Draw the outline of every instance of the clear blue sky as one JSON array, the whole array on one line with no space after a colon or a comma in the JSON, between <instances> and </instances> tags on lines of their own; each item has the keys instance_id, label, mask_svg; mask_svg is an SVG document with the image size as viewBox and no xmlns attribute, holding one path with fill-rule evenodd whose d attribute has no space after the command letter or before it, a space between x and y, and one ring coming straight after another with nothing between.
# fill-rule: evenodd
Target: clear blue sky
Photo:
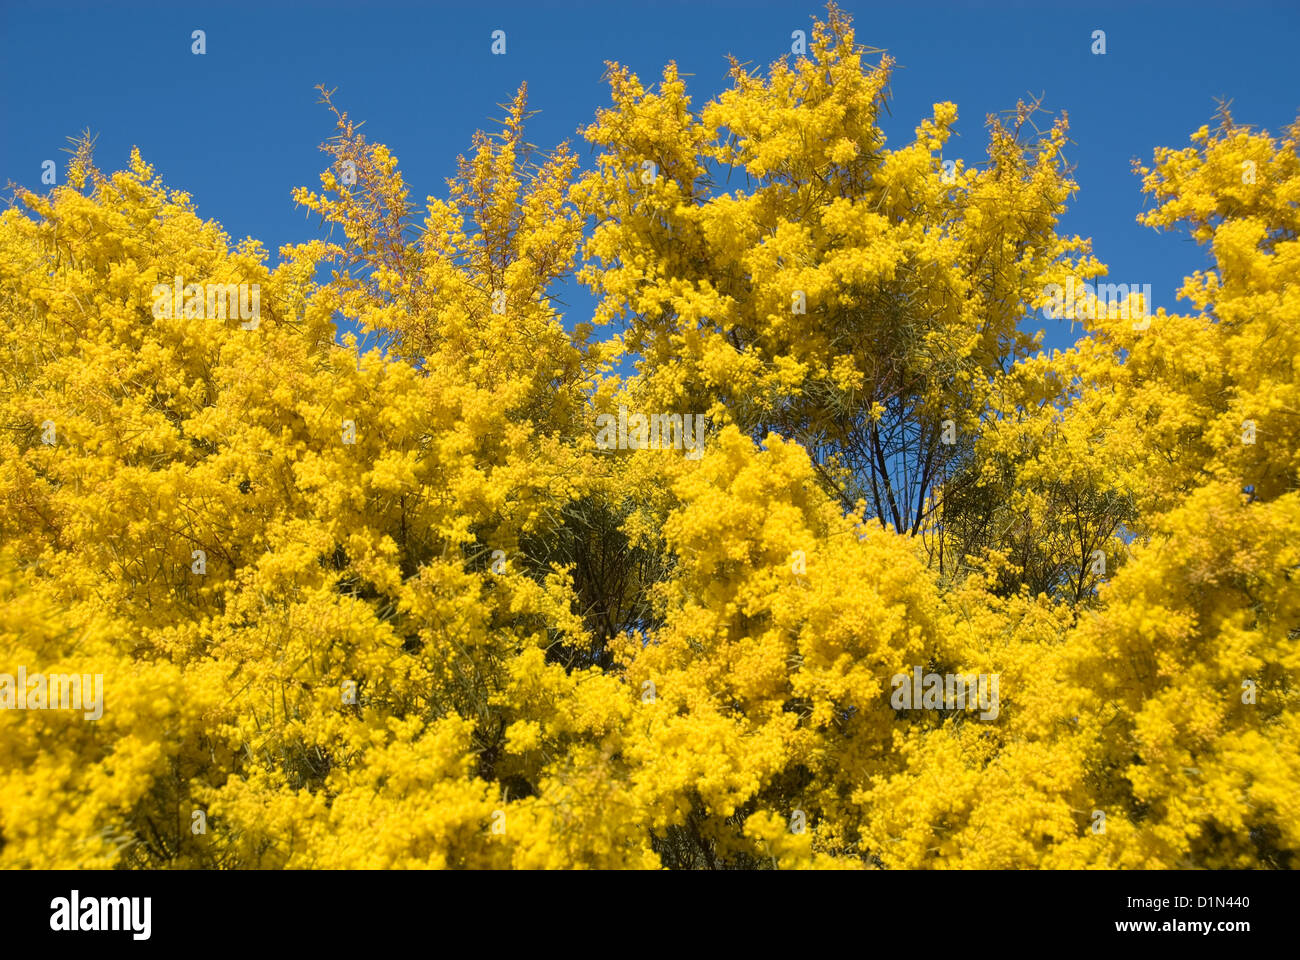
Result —
<instances>
[{"instance_id":1,"label":"clear blue sky","mask_svg":"<svg viewBox=\"0 0 1300 960\"><path fill-rule=\"evenodd\" d=\"M255 235L271 250L315 236L316 226L289 198L295 185L316 186L325 158L315 147L332 133L330 115L316 101L315 83L337 87L336 102L396 152L418 208L427 194L443 195L456 158L526 79L534 110L529 139L544 149L569 138L585 161L589 154L576 133L608 99L603 61L620 60L651 83L668 60L677 60L698 106L725 87L727 53L761 66L789 51L791 33L825 12L819 3L618 0L610 3L336 3L32 3L0 0L0 179L40 190L41 161L55 158L63 180L66 138L88 127L99 136L96 160L104 169L119 169L135 144L171 187L190 191L202 216L219 220L234 239ZM1231 98L1235 119L1279 132L1300 109L1300 3L889 3L844 2L862 43L887 49L899 62L886 134L900 146L935 101L953 100L960 109L955 153L973 162L984 157L986 113L1011 109L1020 96L1044 94L1044 107L1069 113L1079 191L1062 229L1091 237L1114 282L1152 283L1155 304L1171 308L1182 276L1205 264L1205 254L1182 236L1162 235L1134 223L1143 201L1130 159L1149 159L1156 145L1184 146L1191 131L1212 119L1216 97ZM1040 320L1050 346L1073 340L1068 321ZM586 297L568 295L571 324L590 308ZM190 54L193 29L206 30L207 55ZM507 55L490 54L494 29L507 31ZM1106 30L1107 54L1090 53L1094 29Z\"/></svg>"}]
</instances>

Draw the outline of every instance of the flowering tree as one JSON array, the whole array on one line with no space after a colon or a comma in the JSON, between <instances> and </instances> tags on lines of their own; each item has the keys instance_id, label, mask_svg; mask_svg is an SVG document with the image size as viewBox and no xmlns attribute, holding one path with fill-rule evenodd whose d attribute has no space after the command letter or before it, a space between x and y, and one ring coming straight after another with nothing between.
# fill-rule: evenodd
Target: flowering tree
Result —
<instances>
[{"instance_id":1,"label":"flowering tree","mask_svg":"<svg viewBox=\"0 0 1300 960\"><path fill-rule=\"evenodd\" d=\"M496 138L482 135L418 223L395 157L339 111L319 189L294 193L331 234L269 255L254 239L235 244L134 152L127 170L105 176L79 140L67 185L18 197L0 227L0 864L12 867L618 867L1295 866L1300 839L1298 423L1297 140L1242 128L1227 115L1141 169L1151 227L1187 227L1214 259L1182 289L1192 311L1135 324L1126 305L1102 304L1072 350L1045 356L1022 327L1055 286L1105 275L1085 240L1056 231L1073 184L1063 162L1065 119L1037 129L1035 104L988 123L987 160L968 166L943 155L957 107L938 103L907 144L890 150L879 125L892 61L871 62L833 6L803 56L756 75L735 64L728 90L696 110L672 64L653 87L611 63L611 102L584 132L595 160L584 172L566 144L543 156L525 142L526 90L520 89ZM53 677L103 678L102 716L53 702ZM575 275L597 295L596 316L565 323L555 286ZM256 292L254 311L212 310L233 287ZM686 414L710 422L701 452L682 444ZM596 440L617 419L617 445Z\"/></svg>"}]
</instances>

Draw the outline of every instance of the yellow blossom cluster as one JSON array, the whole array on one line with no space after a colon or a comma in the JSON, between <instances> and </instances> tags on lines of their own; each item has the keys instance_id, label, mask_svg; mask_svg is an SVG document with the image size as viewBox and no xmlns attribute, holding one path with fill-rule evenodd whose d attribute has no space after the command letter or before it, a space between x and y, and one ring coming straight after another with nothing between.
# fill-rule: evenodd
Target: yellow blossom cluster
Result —
<instances>
[{"instance_id":1,"label":"yellow blossom cluster","mask_svg":"<svg viewBox=\"0 0 1300 960\"><path fill-rule=\"evenodd\" d=\"M1032 103L988 124L987 160L971 165L944 158L958 108L942 102L894 149L881 132L893 61L871 62L834 6L802 56L757 73L733 63L730 89L697 108L674 64L652 85L611 63L611 101L583 131L594 160L585 172L567 144L538 157L524 138L525 90L513 100L498 136L481 135L418 225L395 156L340 112L320 188L293 195L337 237L268 251L230 238L133 151L127 169L105 176L81 143L68 182L0 214L0 867L608 868L1295 867L1300 863L1300 166L1300 121L1280 138L1221 118L1137 171L1154 204L1140 219L1154 228L1186 227L1213 262L1185 281L1186 315L1102 310L1073 349L1046 355L1023 327L1051 285L1105 275L1086 240L1057 233L1070 194L1063 118L1037 133ZM258 320L152 309L158 284L257 285ZM20 703L11 678L25 674L102 676L102 716ZM597 444L598 425L632 411L670 436L684 414L708 418L702 456L675 445ZM996 710L895 699L914 675L995 677ZM594 316L565 323L555 286L575 274L598 298Z\"/></svg>"}]
</instances>

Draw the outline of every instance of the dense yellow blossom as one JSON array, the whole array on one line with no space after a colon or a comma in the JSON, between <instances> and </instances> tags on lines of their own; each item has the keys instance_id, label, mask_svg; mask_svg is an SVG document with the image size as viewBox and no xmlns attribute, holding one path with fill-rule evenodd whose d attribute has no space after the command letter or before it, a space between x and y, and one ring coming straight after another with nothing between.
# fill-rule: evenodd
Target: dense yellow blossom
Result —
<instances>
[{"instance_id":1,"label":"dense yellow blossom","mask_svg":"<svg viewBox=\"0 0 1300 960\"><path fill-rule=\"evenodd\" d=\"M319 189L294 193L335 235L269 253L252 239L235 244L133 151L127 170L105 176L82 142L69 181L0 214L0 674L102 677L102 715L4 702L0 715L0 864L7 867L546 868L1295 867L1300 856L1300 384L1299 123L1279 139L1226 116L1140 169L1152 228L1186 227L1213 257L1182 289L1190 310L1134 323L1127 308L1105 305L1074 349L1045 356L1021 327L1053 285L1105 276L1086 240L1056 232L1073 185L1063 162L1064 118L1033 134L1033 104L989 124L986 161L946 161L957 106L938 102L907 143L888 148L880 127L893 61L868 63L847 17L832 7L802 56L755 74L735 63L729 90L697 107L673 64L654 85L611 63L611 102L582 133L594 150L585 173L567 144L539 157L525 141L522 88L495 138L480 134L418 226L395 156L340 113ZM595 316L566 324L552 290L574 271L598 296ZM258 315L207 312L206 285L257 288ZM912 703L924 676L971 678L970 702Z\"/></svg>"}]
</instances>

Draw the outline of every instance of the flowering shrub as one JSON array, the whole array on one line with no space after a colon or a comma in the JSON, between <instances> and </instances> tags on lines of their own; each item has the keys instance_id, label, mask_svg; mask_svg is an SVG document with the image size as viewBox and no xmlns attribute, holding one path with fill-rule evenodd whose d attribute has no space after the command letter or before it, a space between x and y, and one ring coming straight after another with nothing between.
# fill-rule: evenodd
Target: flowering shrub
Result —
<instances>
[{"instance_id":1,"label":"flowering shrub","mask_svg":"<svg viewBox=\"0 0 1300 960\"><path fill-rule=\"evenodd\" d=\"M522 89L496 138L479 135L448 191L416 222L395 157L340 113L319 190L294 194L337 237L284 248L274 266L256 240L233 243L134 152L127 170L105 176L82 142L68 184L20 197L0 224L0 865L8 867L1295 867L1300 849L1300 384L1299 124L1280 139L1222 118L1140 169L1152 228L1186 227L1213 259L1182 288L1192 310L1133 323L1126 302L1090 303L1085 338L1049 357L1020 326L1058 290L1105 274L1085 240L1056 232L1072 184L1063 166L1064 120L1034 133L1031 105L989 126L986 163L963 168L942 159L957 107L940 102L907 144L887 149L879 125L892 62L865 63L847 18L833 8L802 56L757 75L735 65L730 90L696 110L672 64L655 87L611 64L611 102L584 132L595 158L585 173L568 147L530 156ZM17 698L16 671L103 676L102 718ZM623 411L649 411L651 426L697 423L686 443L600 442ZM909 693L922 675L980 678L980 708ZM574 272L599 298L594 318L566 324L549 291ZM890 704L897 675L908 681L907 710Z\"/></svg>"}]
</instances>

